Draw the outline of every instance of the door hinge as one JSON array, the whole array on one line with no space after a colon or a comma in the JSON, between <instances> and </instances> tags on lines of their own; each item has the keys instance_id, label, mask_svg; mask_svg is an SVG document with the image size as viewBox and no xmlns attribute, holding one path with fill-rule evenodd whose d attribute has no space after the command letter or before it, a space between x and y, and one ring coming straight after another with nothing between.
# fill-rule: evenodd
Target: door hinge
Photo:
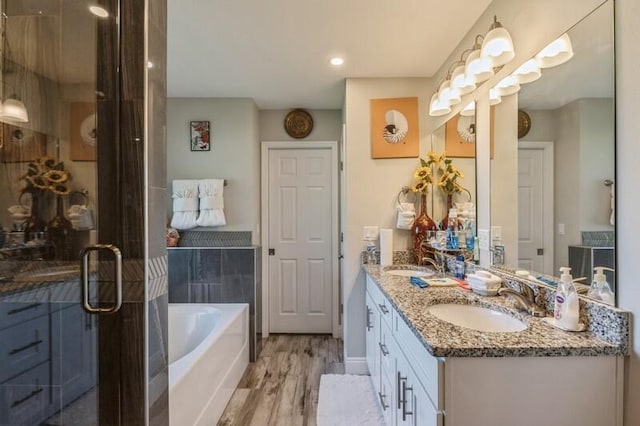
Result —
<instances>
[{"instance_id":1,"label":"door hinge","mask_svg":"<svg viewBox=\"0 0 640 426\"><path fill-rule=\"evenodd\" d=\"M340 242L344 242L344 234L342 231L340 234Z\"/></svg>"},{"instance_id":2,"label":"door hinge","mask_svg":"<svg viewBox=\"0 0 640 426\"><path fill-rule=\"evenodd\" d=\"M344 162L342 161L340 161L340 170L343 171L344 169Z\"/></svg>"},{"instance_id":3,"label":"door hinge","mask_svg":"<svg viewBox=\"0 0 640 426\"><path fill-rule=\"evenodd\" d=\"M537 251L537 255L541 256L544 255L544 249L542 248L538 248Z\"/></svg>"},{"instance_id":4,"label":"door hinge","mask_svg":"<svg viewBox=\"0 0 640 426\"><path fill-rule=\"evenodd\" d=\"M268 251L268 255L270 256L274 256L275 254L275 249L271 248L269 248Z\"/></svg>"},{"instance_id":5,"label":"door hinge","mask_svg":"<svg viewBox=\"0 0 640 426\"><path fill-rule=\"evenodd\" d=\"M341 302L339 309L339 315L342 316L343 316L343 305Z\"/></svg>"}]
</instances>

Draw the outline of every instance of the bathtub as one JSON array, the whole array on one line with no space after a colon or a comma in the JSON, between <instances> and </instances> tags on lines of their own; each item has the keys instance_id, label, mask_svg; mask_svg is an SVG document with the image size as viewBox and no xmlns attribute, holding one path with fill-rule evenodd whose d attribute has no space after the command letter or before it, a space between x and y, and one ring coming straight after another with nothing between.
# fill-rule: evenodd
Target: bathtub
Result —
<instances>
[{"instance_id":1,"label":"bathtub","mask_svg":"<svg viewBox=\"0 0 640 426\"><path fill-rule=\"evenodd\" d=\"M248 322L249 318L248 304L175 304L169 303L169 409L170 425L176 426L193 425L215 425L241 378L249 362Z\"/></svg>"}]
</instances>

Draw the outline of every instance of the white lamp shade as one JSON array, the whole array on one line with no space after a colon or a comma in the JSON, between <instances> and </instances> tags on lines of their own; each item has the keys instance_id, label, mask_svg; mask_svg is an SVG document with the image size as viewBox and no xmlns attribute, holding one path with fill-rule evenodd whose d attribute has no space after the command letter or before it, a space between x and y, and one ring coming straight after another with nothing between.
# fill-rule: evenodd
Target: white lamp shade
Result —
<instances>
[{"instance_id":1,"label":"white lamp shade","mask_svg":"<svg viewBox=\"0 0 640 426\"><path fill-rule=\"evenodd\" d=\"M475 101L471 101L460 111L460 115L463 116L474 116L475 114Z\"/></svg>"},{"instance_id":2,"label":"white lamp shade","mask_svg":"<svg viewBox=\"0 0 640 426\"><path fill-rule=\"evenodd\" d=\"M491 62L486 58L481 57L480 53L480 49L476 49L468 55L465 65L465 72L469 77L473 78L475 83L483 82L490 78L494 73Z\"/></svg>"},{"instance_id":3,"label":"white lamp shade","mask_svg":"<svg viewBox=\"0 0 640 426\"><path fill-rule=\"evenodd\" d=\"M449 106L454 105L460 102L461 98L459 90L454 88L451 88L449 80L445 80L440 86L438 92L438 98L441 103L449 105Z\"/></svg>"},{"instance_id":4,"label":"white lamp shade","mask_svg":"<svg viewBox=\"0 0 640 426\"><path fill-rule=\"evenodd\" d=\"M493 67L504 65L513 59L515 55L513 43L509 33L504 27L497 27L490 30L483 40L481 51L481 57L489 59Z\"/></svg>"},{"instance_id":5,"label":"white lamp shade","mask_svg":"<svg viewBox=\"0 0 640 426\"><path fill-rule=\"evenodd\" d=\"M500 81L495 87L498 93L501 97L511 95L518 92L520 88L517 77L514 75L509 75Z\"/></svg>"},{"instance_id":6,"label":"white lamp shade","mask_svg":"<svg viewBox=\"0 0 640 426\"><path fill-rule=\"evenodd\" d=\"M489 102L491 106L499 104L501 101L501 97L497 89L498 88L493 88L489 90Z\"/></svg>"},{"instance_id":7,"label":"white lamp shade","mask_svg":"<svg viewBox=\"0 0 640 426\"><path fill-rule=\"evenodd\" d=\"M519 83L522 84L533 82L541 77L541 73L540 68L536 59L532 58L527 61L514 71L513 75L517 77Z\"/></svg>"},{"instance_id":8,"label":"white lamp shade","mask_svg":"<svg viewBox=\"0 0 640 426\"><path fill-rule=\"evenodd\" d=\"M431 98L429 112L429 116L440 116L445 115L451 112L451 109L448 103L443 103L439 101L437 92L435 92Z\"/></svg>"},{"instance_id":9,"label":"white lamp shade","mask_svg":"<svg viewBox=\"0 0 640 426\"><path fill-rule=\"evenodd\" d=\"M469 93L473 91L476 87L475 82L473 78L469 78L465 72L465 68L463 64L454 69L451 79L450 87L458 89L460 91L460 95L464 95Z\"/></svg>"},{"instance_id":10,"label":"white lamp shade","mask_svg":"<svg viewBox=\"0 0 640 426\"><path fill-rule=\"evenodd\" d=\"M547 68L559 65L569 60L573 55L573 51L571 41L568 35L566 33L552 42L540 51L535 57L538 63L541 68Z\"/></svg>"},{"instance_id":11,"label":"white lamp shade","mask_svg":"<svg viewBox=\"0 0 640 426\"><path fill-rule=\"evenodd\" d=\"M2 116L7 119L12 121L25 123L29 121L28 116L27 110L23 102L17 99L13 98L9 98L4 101L2 111Z\"/></svg>"}]
</instances>

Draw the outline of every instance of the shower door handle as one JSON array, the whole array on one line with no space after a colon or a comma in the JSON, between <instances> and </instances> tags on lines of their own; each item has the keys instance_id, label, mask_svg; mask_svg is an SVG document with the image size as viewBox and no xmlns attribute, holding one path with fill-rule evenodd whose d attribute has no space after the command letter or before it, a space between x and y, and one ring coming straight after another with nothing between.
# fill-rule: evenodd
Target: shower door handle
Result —
<instances>
[{"instance_id":1,"label":"shower door handle","mask_svg":"<svg viewBox=\"0 0 640 426\"><path fill-rule=\"evenodd\" d=\"M83 306L86 311L92 314L111 314L117 312L120 308L122 304L122 257L121 252L116 246L108 244L95 244L82 249L81 254L81 272L82 290ZM114 303L111 307L96 307L92 306L89 300L89 273L88 260L89 256L92 251L108 251L113 254L115 259L114 266L115 292L116 299Z\"/></svg>"}]
</instances>

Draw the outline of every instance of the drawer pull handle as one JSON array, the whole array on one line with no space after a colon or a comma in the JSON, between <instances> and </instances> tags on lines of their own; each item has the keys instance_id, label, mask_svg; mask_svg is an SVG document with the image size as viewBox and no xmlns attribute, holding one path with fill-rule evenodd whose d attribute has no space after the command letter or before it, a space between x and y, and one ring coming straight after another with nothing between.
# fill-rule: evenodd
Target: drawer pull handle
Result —
<instances>
[{"instance_id":1,"label":"drawer pull handle","mask_svg":"<svg viewBox=\"0 0 640 426\"><path fill-rule=\"evenodd\" d=\"M9 352L9 355L14 355L26 350L39 344L43 342L42 341L41 339L32 342L24 346L14 349Z\"/></svg>"},{"instance_id":2,"label":"drawer pull handle","mask_svg":"<svg viewBox=\"0 0 640 426\"><path fill-rule=\"evenodd\" d=\"M378 392L378 394L380 401L382 407L385 412L389 406L388 404L385 404L386 395L384 395L380 392Z\"/></svg>"},{"instance_id":3,"label":"drawer pull handle","mask_svg":"<svg viewBox=\"0 0 640 426\"><path fill-rule=\"evenodd\" d=\"M371 331L373 327L372 326L370 316L371 318L371 310L367 305L366 321L366 325L367 331Z\"/></svg>"},{"instance_id":4,"label":"drawer pull handle","mask_svg":"<svg viewBox=\"0 0 640 426\"><path fill-rule=\"evenodd\" d=\"M42 387L39 388L31 392L30 394L23 398L15 401L11 404L11 408L14 408L26 402L30 399L36 396L44 390Z\"/></svg>"},{"instance_id":5,"label":"drawer pull handle","mask_svg":"<svg viewBox=\"0 0 640 426\"><path fill-rule=\"evenodd\" d=\"M388 308L383 304L379 304L380 310L381 310L383 314L388 314L389 312Z\"/></svg>"},{"instance_id":6,"label":"drawer pull handle","mask_svg":"<svg viewBox=\"0 0 640 426\"><path fill-rule=\"evenodd\" d=\"M408 387L405 380L402 384L402 420L406 422L406 417L413 414L411 411L407 411L406 409L407 403L407 397L406 392L409 391L413 392L413 391L412 387Z\"/></svg>"},{"instance_id":7,"label":"drawer pull handle","mask_svg":"<svg viewBox=\"0 0 640 426\"><path fill-rule=\"evenodd\" d=\"M388 356L389 354L388 347L387 349L386 345L380 342L379 341L379 346L381 351L384 356Z\"/></svg>"},{"instance_id":8,"label":"drawer pull handle","mask_svg":"<svg viewBox=\"0 0 640 426\"><path fill-rule=\"evenodd\" d=\"M13 315L27 310L39 308L38 307L43 304L39 303L35 303L30 305L29 305L19 308L13 309L7 312L7 315Z\"/></svg>"},{"instance_id":9,"label":"drawer pull handle","mask_svg":"<svg viewBox=\"0 0 640 426\"><path fill-rule=\"evenodd\" d=\"M400 390L403 383L407 378L408 377L402 377L401 373L399 370L397 373L397 402L398 408L399 410L402 405L403 401L402 400L402 396Z\"/></svg>"}]
</instances>

